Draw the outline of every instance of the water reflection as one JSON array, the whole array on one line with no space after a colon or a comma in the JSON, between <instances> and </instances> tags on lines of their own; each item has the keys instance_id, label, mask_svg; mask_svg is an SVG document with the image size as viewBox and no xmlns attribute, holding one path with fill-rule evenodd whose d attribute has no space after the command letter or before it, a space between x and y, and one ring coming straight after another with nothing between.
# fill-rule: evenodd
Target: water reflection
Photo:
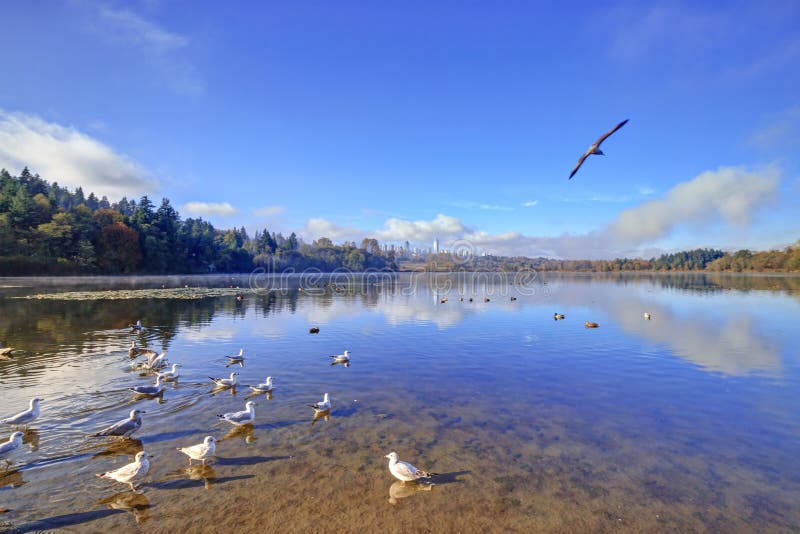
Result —
<instances>
[{"instance_id":1,"label":"water reflection","mask_svg":"<svg viewBox=\"0 0 800 534\"><path fill-rule=\"evenodd\" d=\"M11 488L17 488L27 483L27 481L23 480L23 472L18 469L12 469L0 471L0 488L10 487Z\"/></svg>"},{"instance_id":2,"label":"water reflection","mask_svg":"<svg viewBox=\"0 0 800 534\"><path fill-rule=\"evenodd\" d=\"M331 409L325 410L315 410L310 424L313 426L317 421L321 419L326 422L330 421Z\"/></svg>"},{"instance_id":3,"label":"water reflection","mask_svg":"<svg viewBox=\"0 0 800 534\"><path fill-rule=\"evenodd\" d=\"M393 505L397 504L399 500L407 498L417 494L419 492L430 492L434 488L434 484L427 483L395 481L389 488L389 497L388 502Z\"/></svg>"},{"instance_id":4,"label":"water reflection","mask_svg":"<svg viewBox=\"0 0 800 534\"><path fill-rule=\"evenodd\" d=\"M151 506L148 499L144 494L130 491L117 493L112 495L98 500L98 504L104 504L110 509L131 512L137 524L145 523L150 517L149 510Z\"/></svg>"},{"instance_id":5,"label":"water reflection","mask_svg":"<svg viewBox=\"0 0 800 534\"><path fill-rule=\"evenodd\" d=\"M24 444L28 444L31 452L36 452L39 448L40 435L37 429L29 428L24 431L23 442Z\"/></svg>"},{"instance_id":6,"label":"water reflection","mask_svg":"<svg viewBox=\"0 0 800 534\"><path fill-rule=\"evenodd\" d=\"M255 426L251 423L233 427L221 438L217 441L221 441L237 439L243 439L244 443L250 444L258 440L255 436Z\"/></svg>"},{"instance_id":7,"label":"water reflection","mask_svg":"<svg viewBox=\"0 0 800 534\"><path fill-rule=\"evenodd\" d=\"M211 465L203 464L194 464L196 465L191 465L181 470L183 474L185 474L188 479L203 482L204 486L207 490L212 488L217 478L216 472Z\"/></svg>"},{"instance_id":8,"label":"water reflection","mask_svg":"<svg viewBox=\"0 0 800 534\"><path fill-rule=\"evenodd\" d=\"M140 440L127 437L123 437L112 441L107 444L99 451L92 456L92 459L96 459L120 456L129 456L133 459L139 452L143 451L143 442Z\"/></svg>"}]
</instances>

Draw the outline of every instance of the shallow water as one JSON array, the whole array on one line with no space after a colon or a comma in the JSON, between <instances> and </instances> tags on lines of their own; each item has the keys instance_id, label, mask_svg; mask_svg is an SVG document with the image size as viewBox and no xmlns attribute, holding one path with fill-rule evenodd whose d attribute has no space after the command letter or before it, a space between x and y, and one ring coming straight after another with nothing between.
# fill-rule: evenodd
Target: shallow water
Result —
<instances>
[{"instance_id":1,"label":"shallow water","mask_svg":"<svg viewBox=\"0 0 800 534\"><path fill-rule=\"evenodd\" d=\"M32 425L10 471L0 479L0 523L24 531L58 528L68 531L284 530L295 531L657 531L797 531L800 527L800 353L800 278L773 276L631 276L567 275L507 280L484 274L427 278L408 275L337 283L342 291L318 290L298 278L204 277L61 279L48 284L24 279L0 279L0 341L20 349L12 361L0 361L0 418L22 410L32 396L44 397L42 417ZM248 287L241 303L230 295L192 300L27 300L13 297L63 291L163 287ZM168 350L168 359L182 364L180 382L167 387L162 399L137 399L125 388L153 381L132 368L126 349L133 338L142 346ZM276 389L271 399L258 395L255 426L235 432L215 414L242 409L250 389L213 392L208 376L221 376L238 369L242 384L255 384L273 375ZM125 486L93 476L127 463L142 446L155 457L142 495L133 495ZM384 455L393 450L416 465L438 473L433 487L401 486L389 475ZM87 436L126 415L134 406L148 411L135 440L98 439ZM206 434L218 437L217 462L190 470L176 447L199 443ZM311 404L328 391L334 406L329 418L312 422ZM224 356L245 348L246 366L226 369ZM330 365L328 355L351 350L352 366ZM144 332L132 335L125 325L142 318ZM584 321L599 322L598 329L584 329ZM320 326L319 335L308 335L309 326Z\"/></svg>"}]
</instances>

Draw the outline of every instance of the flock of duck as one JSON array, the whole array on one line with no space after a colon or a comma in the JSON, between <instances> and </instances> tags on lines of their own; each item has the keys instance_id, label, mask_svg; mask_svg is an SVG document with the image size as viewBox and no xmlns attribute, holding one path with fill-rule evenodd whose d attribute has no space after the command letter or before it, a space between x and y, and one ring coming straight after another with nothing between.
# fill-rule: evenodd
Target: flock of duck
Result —
<instances>
[{"instance_id":1,"label":"flock of duck","mask_svg":"<svg viewBox=\"0 0 800 534\"><path fill-rule=\"evenodd\" d=\"M134 362L134 367L156 375L155 384L134 386L128 388L137 395L159 398L165 391L164 383L178 380L180 363L171 363L171 368L165 371L170 365L166 358L166 351L159 353L151 349L137 347L133 340L127 352L132 360L144 355L144 362ZM135 455L134 461L117 469L97 474L98 477L126 484L135 492L150 470L150 459L154 457L143 449ZM133 408L127 417L93 434L92 437L128 438L142 428L142 416L146 411ZM389 472L402 483L428 479L436 474L419 469L408 463L400 460L396 452L387 453ZM176 449L186 456L191 467L193 461L199 461L204 465L215 456L217 439L209 434L199 443ZM40 416L40 397L31 399L28 409L1 420L0 424L10 425L25 429ZM247 400L244 410L217 415L220 420L238 426L250 425L255 421L255 402ZM7 457L22 447L24 433L18 430L13 432L7 441L0 444L0 459L4 460L6 471L12 463ZM322 417L327 419L332 407L329 393L325 392L321 401L307 405L314 410L314 421ZM234 388L238 383L238 372L232 372L228 378L209 377L217 390ZM264 383L248 386L254 393L271 395L274 388L272 377L267 377ZM341 354L331 356L331 365L343 364L347 368L350 364L350 353L346 350ZM233 365L244 367L244 352L242 348L237 355L226 356L228 361L226 367ZM142 322L130 325L131 332L139 332L143 330ZM319 334L319 327L311 327L309 334Z\"/></svg>"}]
</instances>

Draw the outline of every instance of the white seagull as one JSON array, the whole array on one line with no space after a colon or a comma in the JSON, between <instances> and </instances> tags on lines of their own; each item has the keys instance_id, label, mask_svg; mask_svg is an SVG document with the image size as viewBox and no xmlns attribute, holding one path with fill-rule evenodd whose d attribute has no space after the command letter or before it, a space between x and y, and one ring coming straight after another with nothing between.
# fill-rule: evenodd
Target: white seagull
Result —
<instances>
[{"instance_id":1,"label":"white seagull","mask_svg":"<svg viewBox=\"0 0 800 534\"><path fill-rule=\"evenodd\" d=\"M644 312L643 316L645 320L650 320L651 318L651 314L648 312Z\"/></svg>"},{"instance_id":2,"label":"white seagull","mask_svg":"<svg viewBox=\"0 0 800 534\"><path fill-rule=\"evenodd\" d=\"M329 394L326 392L324 395L323 401L318 402L312 405L308 405L318 412L327 411L331 409L331 403L329 398Z\"/></svg>"},{"instance_id":3,"label":"white seagull","mask_svg":"<svg viewBox=\"0 0 800 534\"><path fill-rule=\"evenodd\" d=\"M146 413L144 410L133 409L130 413L128 418L124 419L97 433L93 436L109 436L128 437L135 432L141 427L142 421L141 414Z\"/></svg>"},{"instance_id":4,"label":"white seagull","mask_svg":"<svg viewBox=\"0 0 800 534\"><path fill-rule=\"evenodd\" d=\"M19 431L18 431L11 434L7 442L0 444L0 458L4 459L8 467L12 463L6 458L9 454L18 449L22 446L24 433Z\"/></svg>"},{"instance_id":5,"label":"white seagull","mask_svg":"<svg viewBox=\"0 0 800 534\"><path fill-rule=\"evenodd\" d=\"M199 444L187 447L176 448L178 451L184 454L188 457L190 466L192 460L200 460L204 466L207 459L215 455L216 439L212 436L206 436L203 442Z\"/></svg>"},{"instance_id":6,"label":"white seagull","mask_svg":"<svg viewBox=\"0 0 800 534\"><path fill-rule=\"evenodd\" d=\"M410 464L399 460L399 455L395 452L391 452L384 457L389 458L389 470L392 475L399 480L404 482L415 481L422 478L429 478L436 475L436 473L427 472L417 468Z\"/></svg>"},{"instance_id":7,"label":"white seagull","mask_svg":"<svg viewBox=\"0 0 800 534\"><path fill-rule=\"evenodd\" d=\"M129 484L130 488L135 491L134 481L135 482L145 477L149 471L150 465L148 458L152 458L152 456L144 451L141 451L136 454L134 462L125 465L115 470L95 475L101 478L111 479L124 484Z\"/></svg>"},{"instance_id":8,"label":"white seagull","mask_svg":"<svg viewBox=\"0 0 800 534\"><path fill-rule=\"evenodd\" d=\"M273 377L268 376L265 383L261 383L255 386L249 386L252 391L259 392L269 392L273 390L273 383L272 385Z\"/></svg>"},{"instance_id":9,"label":"white seagull","mask_svg":"<svg viewBox=\"0 0 800 534\"><path fill-rule=\"evenodd\" d=\"M336 355L332 355L331 358L332 358L334 363L346 363L350 361L349 352L348 350L345 350L343 354Z\"/></svg>"},{"instance_id":10,"label":"white seagull","mask_svg":"<svg viewBox=\"0 0 800 534\"><path fill-rule=\"evenodd\" d=\"M229 360L225 367L232 365L238 364L243 367L244 362L243 351L242 347L238 355L230 356L224 356Z\"/></svg>"},{"instance_id":11,"label":"white seagull","mask_svg":"<svg viewBox=\"0 0 800 534\"><path fill-rule=\"evenodd\" d=\"M245 406L245 410L236 412L231 412L218 415L218 417L232 424L239 426L245 425L253 422L255 415L254 409L255 403L252 401L248 401Z\"/></svg>"},{"instance_id":12,"label":"white seagull","mask_svg":"<svg viewBox=\"0 0 800 534\"><path fill-rule=\"evenodd\" d=\"M605 155L599 148L602 143L610 136L627 123L629 119L626 119L604 134L593 143L588 149L579 159L569 177L570 180L577 172L587 157L591 155Z\"/></svg>"},{"instance_id":13,"label":"white seagull","mask_svg":"<svg viewBox=\"0 0 800 534\"><path fill-rule=\"evenodd\" d=\"M39 401L43 400L37 397L32 399L29 404L29 408L13 416L0 420L0 423L12 425L24 425L27 429L27 424L32 422L40 415Z\"/></svg>"},{"instance_id":14,"label":"white seagull","mask_svg":"<svg viewBox=\"0 0 800 534\"><path fill-rule=\"evenodd\" d=\"M174 381L178 379L180 375L177 371L179 364L174 362L170 371L166 371L161 373L157 373L157 377L159 377L164 381Z\"/></svg>"},{"instance_id":15,"label":"white seagull","mask_svg":"<svg viewBox=\"0 0 800 534\"><path fill-rule=\"evenodd\" d=\"M148 359L146 363L145 362L145 367L151 370L158 369L166 365L165 356L166 358L167 351L165 351L158 355L156 355L154 351L153 353L148 355Z\"/></svg>"},{"instance_id":16,"label":"white seagull","mask_svg":"<svg viewBox=\"0 0 800 534\"><path fill-rule=\"evenodd\" d=\"M157 375L155 384L152 386L137 386L129 388L132 391L137 394L154 396L164 391L164 389L161 385L161 376Z\"/></svg>"},{"instance_id":17,"label":"white seagull","mask_svg":"<svg viewBox=\"0 0 800 534\"><path fill-rule=\"evenodd\" d=\"M230 388L236 386L237 382L238 382L236 376L240 373L236 372L232 372L230 375L230 378L219 378L209 377L218 387L225 388Z\"/></svg>"}]
</instances>

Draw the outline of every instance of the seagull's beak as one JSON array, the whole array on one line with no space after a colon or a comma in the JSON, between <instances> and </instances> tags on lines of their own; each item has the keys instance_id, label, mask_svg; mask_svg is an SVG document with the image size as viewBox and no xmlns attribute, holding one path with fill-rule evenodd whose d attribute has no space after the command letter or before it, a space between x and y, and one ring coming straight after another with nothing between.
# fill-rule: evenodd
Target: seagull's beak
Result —
<instances>
[{"instance_id":1,"label":"seagull's beak","mask_svg":"<svg viewBox=\"0 0 800 534\"><path fill-rule=\"evenodd\" d=\"M388 454L384 456L386 457L384 458L390 458L390 455Z\"/></svg>"}]
</instances>

